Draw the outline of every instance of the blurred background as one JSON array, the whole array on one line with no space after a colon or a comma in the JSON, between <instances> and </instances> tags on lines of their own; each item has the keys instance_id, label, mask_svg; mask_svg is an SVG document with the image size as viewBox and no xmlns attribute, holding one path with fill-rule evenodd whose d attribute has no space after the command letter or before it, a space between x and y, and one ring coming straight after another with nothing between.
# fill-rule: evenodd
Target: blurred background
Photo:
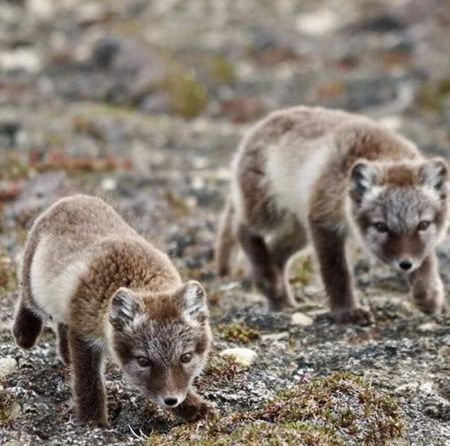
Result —
<instances>
[{"instance_id":1,"label":"blurred background","mask_svg":"<svg viewBox=\"0 0 450 446\"><path fill-rule=\"evenodd\" d=\"M174 215L175 227L181 213L195 222L214 222L226 191L229 161L247 126L274 109L301 103L343 108L368 114L411 137L426 151L447 155L450 139L450 8L447 0L304 0L253 0L237 1L207 0L121 1L48 0L0 1L0 204L13 200L2 226L26 225L35 212L58 196L72 191L103 192L112 195L125 210L129 210L139 230L152 229L170 243L169 216Z\"/></svg>"},{"instance_id":2,"label":"blurred background","mask_svg":"<svg viewBox=\"0 0 450 446\"><path fill-rule=\"evenodd\" d=\"M244 407L260 401L304 374L343 368L360 332L342 332L323 321L311 328L309 341L298 345L304 335L303 328L290 328L289 318L255 312L263 302L233 279L221 283L215 279L212 259L216 225L227 191L230 160L247 127L274 109L300 104L342 108L367 114L414 140L426 152L448 157L450 144L450 3L446 0L93 0L0 0L0 291L0 337L3 355L18 355L8 331L17 290L15 269L29 226L37 214L60 196L75 192L97 193L108 198L138 230L151 237L172 256L185 277L201 279L208 289L215 325L243 320L256 330L272 332L300 330L301 336L276 338L277 347L261 349L262 361L249 380L234 386L215 377L216 386L208 395L225 407ZM387 321L383 329L365 334L367 342L380 342L378 366L387 370L379 379L383 388L400 385L427 370L421 366L433 347L441 367L434 370L450 391L447 356L436 353L445 342L426 338L430 345L403 344L402 336L416 336L423 317L393 298L394 293L405 293L405 285L390 272L368 277L364 264L357 272L360 287L375 283L383 289L377 319ZM5 438L17 438L17 432L38 432L39 438L55 438L59 423L54 416L54 399L42 410L40 399L24 393L41 416L22 417ZM36 392L47 395L48 362L56 364L51 334L31 362L12 377L8 385L13 389L30 379L30 371L44 378ZM313 263L307 259L294 272L293 283L303 296L312 296L310 324L315 311L325 311L323 290L315 280ZM411 426L421 426L412 444L424 444L444 432L438 423L422 415L426 402L408 407ZM114 394L111 411L121 433L128 436L127 423L140 423L135 411L121 408L119 381L112 380L108 390ZM417 361L393 372L390 353L383 350L385 339L392 339L396 348L414 349ZM248 338L233 330L215 334L218 345L224 347ZM351 359L353 365L372 370L369 351ZM59 401L64 419L70 417L68 385ZM51 382L65 382L60 368L52 366ZM408 321L394 335L391 322L403 317ZM450 266L450 254L443 252L440 257ZM92 436L83 444L100 444ZM147 420L147 433L156 427Z\"/></svg>"},{"instance_id":3,"label":"blurred background","mask_svg":"<svg viewBox=\"0 0 450 446\"><path fill-rule=\"evenodd\" d=\"M143 176L142 180L170 186L168 199L174 203L187 201L187 205L221 204L222 181L226 180L228 162L246 126L272 110L301 103L343 108L368 114L405 133L426 150L446 154L450 137L450 63L448 49L450 45L450 8L447 0L322 0L318 1L272 0L223 1L219 0L173 0L157 1L12 0L0 2L0 138L1 196L4 201L19 193L29 179L44 171L64 171L68 173L106 173L110 175L89 175L81 183L92 182L108 192L123 187L121 171ZM55 175L47 175L52 186L60 192ZM137 180L135 175L126 175L124 182Z\"/></svg>"}]
</instances>

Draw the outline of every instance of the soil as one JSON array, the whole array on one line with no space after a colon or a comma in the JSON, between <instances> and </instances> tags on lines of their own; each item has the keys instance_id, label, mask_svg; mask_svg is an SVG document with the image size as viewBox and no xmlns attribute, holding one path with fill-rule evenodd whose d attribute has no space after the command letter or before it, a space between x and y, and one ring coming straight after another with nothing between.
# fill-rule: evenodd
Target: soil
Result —
<instances>
[{"instance_id":1,"label":"soil","mask_svg":"<svg viewBox=\"0 0 450 446\"><path fill-rule=\"evenodd\" d=\"M294 323L291 314L270 314L244 274L221 280L214 275L213 254L215 234L226 195L231 157L247 128L270 110L302 103L342 108L368 114L415 141L429 155L449 156L450 138L450 11L445 0L260 1L224 2L220 0L118 1L32 0L0 3L0 327L0 445L118 445L151 443L154 435L170 440L182 422L153 406L123 381L116 366L107 364L106 380L112 429L102 430L76 424L70 390L70 372L57 357L52 327L46 329L38 345L26 352L16 347L10 331L18 289L15 274L29 226L38 213L60 197L75 191L100 195L114 205L134 227L169 253L184 277L200 279L208 290L215 341L212 362L198 384L203 396L215 404L221 416L254 411L279 398L283 390L342 372L355 374L380 395L395 399L404 431L399 437L366 444L444 446L450 443L450 313L431 318L420 313L411 302L405 282L393 272L378 265L371 266L358 249L352 249L358 291L375 312L375 324L369 327L337 326L328 318L326 301L314 261L298 260L291 273L301 311L312 319L312 325ZM227 348L244 346L256 352L256 361L248 368L219 360L219 353ZM450 255L448 236L439 248L441 272L448 292L450 288ZM347 431L343 433L344 445L357 441ZM192 428L201 435L203 424Z\"/></svg>"}]
</instances>

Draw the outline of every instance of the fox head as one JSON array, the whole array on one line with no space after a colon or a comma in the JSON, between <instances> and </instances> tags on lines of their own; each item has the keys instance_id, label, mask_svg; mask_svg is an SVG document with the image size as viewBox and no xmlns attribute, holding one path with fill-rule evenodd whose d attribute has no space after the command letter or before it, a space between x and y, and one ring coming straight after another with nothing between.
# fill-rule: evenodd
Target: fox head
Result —
<instances>
[{"instance_id":1,"label":"fox head","mask_svg":"<svg viewBox=\"0 0 450 446\"><path fill-rule=\"evenodd\" d=\"M125 288L120 288L111 299L109 316L110 330L110 339L114 356L121 367L125 377L147 397L163 408L175 408L184 401L188 389L194 380L202 371L209 349L211 341L206 295L202 286L197 281L188 281L183 287L172 293L153 295L135 293Z\"/></svg>"},{"instance_id":2,"label":"fox head","mask_svg":"<svg viewBox=\"0 0 450 446\"><path fill-rule=\"evenodd\" d=\"M349 178L350 212L354 225L369 249L377 258L398 270L409 273L418 268L435 247L445 232L447 220L447 189L448 169L446 161L437 157L426 161L394 162L386 163L366 161L358 161L351 169Z\"/></svg>"}]
</instances>

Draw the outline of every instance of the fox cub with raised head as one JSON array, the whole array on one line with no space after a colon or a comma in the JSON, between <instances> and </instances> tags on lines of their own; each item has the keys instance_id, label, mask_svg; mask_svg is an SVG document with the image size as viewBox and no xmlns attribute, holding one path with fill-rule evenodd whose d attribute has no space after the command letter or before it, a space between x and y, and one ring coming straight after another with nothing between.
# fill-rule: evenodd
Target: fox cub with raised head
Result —
<instances>
[{"instance_id":1,"label":"fox cub with raised head","mask_svg":"<svg viewBox=\"0 0 450 446\"><path fill-rule=\"evenodd\" d=\"M361 306L353 288L351 273L345 253L345 242L350 228L376 258L407 275L415 302L426 313L437 313L443 308L445 298L443 284L439 275L435 247L445 233L447 221L447 185L448 169L446 161L440 158L425 159L413 143L365 117L341 111L301 106L272 113L252 128L242 142L232 164L231 192L219 232L216 253L218 274L228 274L233 245L238 241L251 264L253 280L261 292L266 295L272 309L279 310L296 305L286 281L286 265L289 258L306 245L308 238L313 242L334 319L339 322L369 323L373 319L369 309Z\"/></svg>"},{"instance_id":2,"label":"fox cub with raised head","mask_svg":"<svg viewBox=\"0 0 450 446\"><path fill-rule=\"evenodd\" d=\"M168 257L136 233L112 208L99 198L77 195L59 200L38 218L31 229L26 244L21 274L21 295L16 312L13 331L17 344L24 348L31 348L37 340L48 317L57 323L60 356L66 364L71 364L73 377L73 389L78 420L102 426L109 426L103 376L103 361L105 353L109 352L127 379L145 395L163 408L172 409L185 420L193 421L212 414L212 408L196 394L192 387L193 381L201 372L209 350L211 339L205 291L198 282L190 281L184 284Z\"/></svg>"}]
</instances>

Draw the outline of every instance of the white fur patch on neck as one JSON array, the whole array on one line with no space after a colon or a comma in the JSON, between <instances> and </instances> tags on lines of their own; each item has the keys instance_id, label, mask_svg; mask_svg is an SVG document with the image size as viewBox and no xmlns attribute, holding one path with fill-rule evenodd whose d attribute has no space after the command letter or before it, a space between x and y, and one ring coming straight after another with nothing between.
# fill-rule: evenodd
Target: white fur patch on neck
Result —
<instances>
[{"instance_id":1,"label":"white fur patch on neck","mask_svg":"<svg viewBox=\"0 0 450 446\"><path fill-rule=\"evenodd\" d=\"M283 144L282 148L275 146L268 148L266 165L270 194L276 198L278 206L289 210L296 214L300 221L306 222L309 208L309 203L315 186L323 171L324 167L336 149L332 141L325 137L318 140L310 141L293 142L288 144ZM298 149L301 144L301 150Z\"/></svg>"},{"instance_id":2,"label":"white fur patch on neck","mask_svg":"<svg viewBox=\"0 0 450 446\"><path fill-rule=\"evenodd\" d=\"M63 268L59 274L52 274L50 266L47 261L48 255L45 238L39 244L34 255L31 267L31 287L33 296L37 304L41 308L57 322L66 322L66 315L70 302L80 283L80 278L89 271L89 265L85 259L79 259L68 264Z\"/></svg>"}]
</instances>

